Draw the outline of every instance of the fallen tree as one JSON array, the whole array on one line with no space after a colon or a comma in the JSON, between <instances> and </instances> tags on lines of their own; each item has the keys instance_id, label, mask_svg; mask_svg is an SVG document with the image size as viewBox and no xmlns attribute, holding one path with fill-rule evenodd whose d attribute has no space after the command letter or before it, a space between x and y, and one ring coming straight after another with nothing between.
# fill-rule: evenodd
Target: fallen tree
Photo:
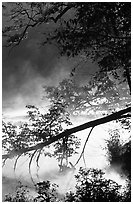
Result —
<instances>
[{"instance_id":1,"label":"fallen tree","mask_svg":"<svg viewBox=\"0 0 133 204\"><path fill-rule=\"evenodd\" d=\"M14 150L7 154L2 155L2 159L10 159L18 155L18 156L34 150L35 151L39 150L37 149L42 149L42 148L51 144L62 138L63 138L77 132L87 129L91 127L93 127L109 122L119 119L123 118L130 117L131 107L128 107L128 108L121 110L117 112L111 114L107 116L94 120L83 124L66 130L59 134L49 139L48 141L39 143L36 145L26 148L21 149L18 151L14 151Z\"/></svg>"}]
</instances>

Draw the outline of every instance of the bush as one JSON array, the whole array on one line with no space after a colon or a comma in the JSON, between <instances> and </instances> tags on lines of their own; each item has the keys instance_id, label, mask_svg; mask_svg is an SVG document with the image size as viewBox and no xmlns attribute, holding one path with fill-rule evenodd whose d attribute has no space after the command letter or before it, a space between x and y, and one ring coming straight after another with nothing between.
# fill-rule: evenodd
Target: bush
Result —
<instances>
[{"instance_id":1,"label":"bush","mask_svg":"<svg viewBox=\"0 0 133 204\"><path fill-rule=\"evenodd\" d=\"M108 180L103 177L104 173L103 174L102 170L94 169L90 169L86 170L82 168L80 168L78 175L75 176L77 181L76 188L76 193L72 193L72 192L66 194L66 201L69 202L74 202L72 201L79 202L118 202L123 200L123 196L119 193L121 186L119 185L115 182L109 179Z\"/></svg>"},{"instance_id":2,"label":"bush","mask_svg":"<svg viewBox=\"0 0 133 204\"><path fill-rule=\"evenodd\" d=\"M35 198L34 197L34 202L52 202L56 201L54 202L58 201L58 193L57 191L58 185L54 184L51 184L50 181L43 181L36 184L36 190L39 195Z\"/></svg>"},{"instance_id":3,"label":"bush","mask_svg":"<svg viewBox=\"0 0 133 204\"><path fill-rule=\"evenodd\" d=\"M4 201L7 202L32 202L33 198L29 195L29 190L28 192L27 186L24 186L20 183L22 182L18 182L18 187L17 185L15 193L11 195L12 194L9 194L5 195L5 197Z\"/></svg>"}]
</instances>

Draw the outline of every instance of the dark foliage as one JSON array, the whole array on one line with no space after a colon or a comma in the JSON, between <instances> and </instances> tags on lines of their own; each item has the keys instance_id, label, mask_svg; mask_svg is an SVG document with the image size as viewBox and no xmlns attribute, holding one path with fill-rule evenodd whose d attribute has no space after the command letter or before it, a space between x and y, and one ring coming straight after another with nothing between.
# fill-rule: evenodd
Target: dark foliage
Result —
<instances>
[{"instance_id":1,"label":"dark foliage","mask_svg":"<svg viewBox=\"0 0 133 204\"><path fill-rule=\"evenodd\" d=\"M72 124L69 117L69 113L67 112L63 103L62 104L59 100L52 103L47 113L43 114L40 111L37 107L29 105L27 106L28 110L27 114L28 114L29 121L28 122L23 124L23 123L19 126L18 127L10 123L7 123L3 122L3 137L2 144L4 152L10 153L11 151L16 152L19 154L20 151L40 142L46 142L51 140L57 135L64 130L65 132L64 126L66 127ZM34 157L36 157L36 160L38 166L39 164L39 160L40 156L42 153L46 156L52 157L50 156L52 156L58 159L60 164L62 165L63 158L67 163L68 165L68 158L75 154L80 145L80 140L75 135L71 134L67 136L56 141L53 145L53 151L49 150L49 146L46 147L48 148L43 148L43 146L39 148L32 153L31 154L26 151L25 154L28 154L31 159L29 163L30 165ZM14 168L16 168L17 161L21 155L21 153L16 160Z\"/></svg>"},{"instance_id":2,"label":"dark foliage","mask_svg":"<svg viewBox=\"0 0 133 204\"><path fill-rule=\"evenodd\" d=\"M35 187L36 187L36 191L38 194L38 195L35 199L34 197L34 202L53 202L58 201L58 193L57 188L59 187L55 184L52 184L48 181L45 181L37 183Z\"/></svg>"},{"instance_id":3,"label":"dark foliage","mask_svg":"<svg viewBox=\"0 0 133 204\"><path fill-rule=\"evenodd\" d=\"M109 162L110 162L110 166L120 166L122 173L123 173L127 176L130 181L131 179L131 140L130 140L126 142L124 144L120 138L120 135L118 130L114 130L110 132L110 134L111 136L109 140L106 140L107 149Z\"/></svg>"},{"instance_id":4,"label":"dark foliage","mask_svg":"<svg viewBox=\"0 0 133 204\"><path fill-rule=\"evenodd\" d=\"M48 181L44 181L40 182L35 185L35 190L38 195L33 198L32 198L27 194L28 192L27 187L20 185L17 189L15 193L16 194L10 195L10 194L5 196L5 201L8 202L62 202L60 201L68 202L123 202L130 202L131 196L130 185L126 186L124 192L120 192L121 188L122 187L112 180L104 178L104 174L102 170L94 169L88 169L88 170L81 168L80 167L79 172L75 177L76 177L76 192L69 192L65 194L67 195L61 195L58 191L58 187L56 184L52 184Z\"/></svg>"},{"instance_id":5,"label":"dark foliage","mask_svg":"<svg viewBox=\"0 0 133 204\"><path fill-rule=\"evenodd\" d=\"M21 184L23 183L19 182L18 186L16 188L16 192L15 190L14 194L9 194L5 195L5 197L4 201L7 202L31 202L33 201L33 197L29 195L29 191L27 187Z\"/></svg>"},{"instance_id":6,"label":"dark foliage","mask_svg":"<svg viewBox=\"0 0 133 204\"><path fill-rule=\"evenodd\" d=\"M66 201L73 202L71 201L80 202L117 202L121 201L122 197L119 192L120 188L120 186L115 182L111 180L108 180L104 178L102 170L94 169L90 169L86 170L82 168L80 168L78 175L76 175L77 184L76 185L76 193L68 193L66 197Z\"/></svg>"},{"instance_id":7,"label":"dark foliage","mask_svg":"<svg viewBox=\"0 0 133 204\"><path fill-rule=\"evenodd\" d=\"M3 31L3 35L6 39L6 46L15 46L20 44L23 39L27 36L31 29L38 26L43 26L47 28L53 28L44 30L51 30L44 33L44 38L41 43L42 45L49 43L57 44L60 51L61 55L67 55L68 57L72 56L73 57L77 55L82 54L87 57L89 56L92 60L97 62L102 71L112 71L116 78L118 69L122 69L123 73L124 80L126 80L131 90L130 68L131 66L131 3L129 2L88 2L75 2L39 3L32 3L10 3L10 6L7 4L4 5L3 14L10 19L10 24L4 27Z\"/></svg>"}]
</instances>

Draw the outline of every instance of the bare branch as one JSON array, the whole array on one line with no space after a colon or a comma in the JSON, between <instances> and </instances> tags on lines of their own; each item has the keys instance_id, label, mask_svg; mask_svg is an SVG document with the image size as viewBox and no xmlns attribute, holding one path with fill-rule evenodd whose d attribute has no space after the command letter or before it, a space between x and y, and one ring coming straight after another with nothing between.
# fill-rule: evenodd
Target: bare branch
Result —
<instances>
[{"instance_id":1,"label":"bare branch","mask_svg":"<svg viewBox=\"0 0 133 204\"><path fill-rule=\"evenodd\" d=\"M88 135L86 140L82 151L79 158L78 159L74 166L76 166L80 160L84 153L85 148L91 133L94 128L95 127L92 127Z\"/></svg>"},{"instance_id":2,"label":"bare branch","mask_svg":"<svg viewBox=\"0 0 133 204\"><path fill-rule=\"evenodd\" d=\"M36 149L33 154L31 156L29 164L29 173L32 181L35 185L35 183L32 176L31 169L31 165L33 158L37 151Z\"/></svg>"},{"instance_id":3,"label":"bare branch","mask_svg":"<svg viewBox=\"0 0 133 204\"><path fill-rule=\"evenodd\" d=\"M18 160L21 156L22 155L18 155L18 156L15 161L14 166L14 170L15 172L16 168Z\"/></svg>"}]
</instances>

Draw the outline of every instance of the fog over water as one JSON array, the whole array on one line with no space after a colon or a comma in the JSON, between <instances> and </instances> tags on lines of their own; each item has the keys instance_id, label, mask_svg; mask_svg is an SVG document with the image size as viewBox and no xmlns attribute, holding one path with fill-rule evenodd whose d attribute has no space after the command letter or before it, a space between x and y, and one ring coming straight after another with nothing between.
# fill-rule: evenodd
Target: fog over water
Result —
<instances>
[{"instance_id":1,"label":"fog over water","mask_svg":"<svg viewBox=\"0 0 133 204\"><path fill-rule=\"evenodd\" d=\"M88 58L86 62L82 62L84 56L78 56L73 58L61 57L60 58L58 48L52 45L40 46L39 43L42 37L41 32L41 27L29 33L29 37L12 50L12 51L9 55L9 49L3 48L2 53L2 107L3 119L6 121L10 121L18 125L22 122L27 121L25 105L34 105L38 107L43 111L46 112L49 104L47 100L44 96L45 95L43 86L57 86L64 78L70 78L70 74L75 65L77 68L74 77L75 84L81 86L86 84L94 73L98 70L99 66L95 63L92 63ZM60 174L57 160L54 158L45 157L41 156L39 162L41 168L37 169L36 160L31 165L31 171L33 179L36 182L48 180L59 185L59 193L66 193L67 191L74 190L75 183L75 179L74 175L78 173L79 167L96 168L103 169L106 174L105 176L121 184L125 184L125 177L120 175L122 174L120 166L113 167L113 169L109 167L109 163L107 157L106 158L107 153L105 149L105 139L109 138L108 130L116 126L112 121L111 123L102 125L95 127L91 134L86 146L84 155L85 157L85 164L82 157L76 166L76 170L68 172L65 174ZM14 172L14 165L15 159L8 159L2 171L3 178L2 190L3 198L6 193L11 193L15 190L18 180L21 180L23 184L28 186L32 193L34 193L34 185L30 177L27 157L22 156L18 161L16 169ZM81 139L81 145L77 154L71 157L69 161L75 164L81 153L86 139L89 133L90 129L85 130L74 134ZM72 117L73 126L76 126L100 117L98 114L94 113L94 117L92 118L88 115L83 115ZM124 130L121 130L121 137L127 139L128 139L128 135L125 134ZM6 25L5 19L3 19L3 26ZM80 67L76 65L80 63ZM45 25L43 29L46 29ZM120 91L123 92L122 88Z\"/></svg>"},{"instance_id":2,"label":"fog over water","mask_svg":"<svg viewBox=\"0 0 133 204\"><path fill-rule=\"evenodd\" d=\"M105 139L109 138L108 131L107 123L106 125L99 126L94 129L88 141L86 146L84 156L85 154L85 164L82 157L79 162L76 166L76 170L64 173L63 174L59 172L58 161L54 158L44 157L43 154L40 158L39 163L40 168L38 170L37 168L35 159L31 165L31 172L33 179L35 183L40 181L47 180L52 181L50 182L55 183L60 186L58 189L61 194L63 194L71 190L75 190L74 185L75 187L76 181L74 175L78 173L79 167L94 168L103 169L106 178L114 180L123 186L125 183L125 177L121 175L121 170L120 172L117 166L116 169L110 169L108 161L106 156L105 143ZM3 168L3 188L2 192L4 198L4 194L14 192L15 188L19 179L23 184L28 186L30 192L34 194L34 185L30 177L27 157L24 156L18 160L17 166L14 172L14 166L15 158L7 161L5 166ZM79 150L79 154L74 155L74 156L68 160L74 165L78 159L81 152L90 129L85 130L75 134L81 139L81 146ZM83 117L77 119L77 122L74 118L75 126L83 123Z\"/></svg>"}]
</instances>

